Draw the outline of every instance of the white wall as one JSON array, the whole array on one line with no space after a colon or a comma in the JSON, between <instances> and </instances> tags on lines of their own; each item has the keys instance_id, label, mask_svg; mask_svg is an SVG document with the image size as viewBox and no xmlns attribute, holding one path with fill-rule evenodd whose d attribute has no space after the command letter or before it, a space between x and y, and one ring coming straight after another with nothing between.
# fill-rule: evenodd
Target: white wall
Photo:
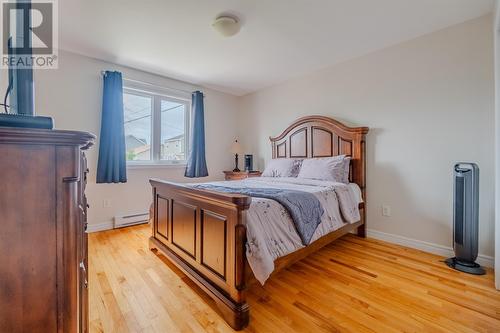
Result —
<instances>
[{"instance_id":1,"label":"white wall","mask_svg":"<svg viewBox=\"0 0 500 333\"><path fill-rule=\"evenodd\" d=\"M452 240L452 167L456 161L475 161L481 169L480 198L480 243L479 252L489 256L493 255L494 240L494 93L492 19L489 15L424 36L281 84L244 97L243 108L245 115L242 141L258 158L260 168L272 155L268 135L276 135L297 117L314 114L327 115L351 125L370 127L367 142L367 222L370 229L450 247ZM392 217L381 217L381 207L384 203L392 207Z\"/></svg>"},{"instance_id":2,"label":"white wall","mask_svg":"<svg viewBox=\"0 0 500 333\"><path fill-rule=\"evenodd\" d=\"M500 1L498 0L495 3L495 8L494 12L495 18L494 27L494 42L495 48L494 52L495 72L495 153L495 229L495 267L499 268L495 270L495 284L497 289L500 289Z\"/></svg>"},{"instance_id":3,"label":"white wall","mask_svg":"<svg viewBox=\"0 0 500 333\"><path fill-rule=\"evenodd\" d=\"M197 181L209 179L223 179L221 171L232 167L233 157L228 151L236 133L236 115L238 108L238 97L203 88L205 96L205 116L207 161L210 177L194 180L183 177L184 167L154 169L128 170L128 182L124 184L95 184L95 175L99 142L88 152L89 166L91 170L87 194L91 208L89 212L89 225L109 224L114 215L128 213L147 212L151 201L151 189L147 179L155 177L175 181ZM165 87L194 90L200 87L131 69L67 52L61 51L59 55L59 70L35 70L35 94L36 114L54 117L56 129L68 129L88 131L98 135L100 131L100 121L102 97L102 78L99 73L103 70L120 70L126 77L152 83ZM5 91L6 71L1 71L0 91ZM105 199L110 201L112 207L104 208L102 204Z\"/></svg>"}]
</instances>

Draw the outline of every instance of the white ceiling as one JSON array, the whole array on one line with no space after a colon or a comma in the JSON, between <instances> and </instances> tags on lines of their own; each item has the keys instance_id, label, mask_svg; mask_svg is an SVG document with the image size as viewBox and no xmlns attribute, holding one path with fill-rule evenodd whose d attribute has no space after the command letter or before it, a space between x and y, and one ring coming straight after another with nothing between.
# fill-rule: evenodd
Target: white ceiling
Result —
<instances>
[{"instance_id":1,"label":"white ceiling","mask_svg":"<svg viewBox=\"0 0 500 333\"><path fill-rule=\"evenodd\" d=\"M60 48L116 63L175 78L238 95L243 95L306 73L352 58L458 23L481 16L492 10L494 0L268 0L60 0L59 4L60 30ZM235 13L243 20L243 27L238 35L228 38L220 37L211 27L212 20L221 12Z\"/></svg>"}]
</instances>

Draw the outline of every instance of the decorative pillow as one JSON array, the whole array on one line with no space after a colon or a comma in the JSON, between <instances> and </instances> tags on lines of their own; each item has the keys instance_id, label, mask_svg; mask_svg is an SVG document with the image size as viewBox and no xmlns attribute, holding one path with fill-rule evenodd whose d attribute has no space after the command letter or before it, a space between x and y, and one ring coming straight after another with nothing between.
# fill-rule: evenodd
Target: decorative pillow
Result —
<instances>
[{"instance_id":1,"label":"decorative pillow","mask_svg":"<svg viewBox=\"0 0 500 333\"><path fill-rule=\"evenodd\" d=\"M302 162L302 159L278 158L276 159L272 159L268 164L262 174L263 177L296 177L299 173Z\"/></svg>"},{"instance_id":2,"label":"decorative pillow","mask_svg":"<svg viewBox=\"0 0 500 333\"><path fill-rule=\"evenodd\" d=\"M307 159L303 160L301 168L299 173L298 178L316 179L330 181L346 183L348 176L349 163L345 161L347 157L344 155L339 155L339 156L320 158L315 158ZM346 178L346 166L347 164L347 176Z\"/></svg>"}]
</instances>

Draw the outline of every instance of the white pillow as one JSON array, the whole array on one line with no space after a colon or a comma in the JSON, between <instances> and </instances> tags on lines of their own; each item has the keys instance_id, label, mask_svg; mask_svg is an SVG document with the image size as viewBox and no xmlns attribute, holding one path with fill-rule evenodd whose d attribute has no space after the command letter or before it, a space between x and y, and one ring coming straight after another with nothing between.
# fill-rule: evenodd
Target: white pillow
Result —
<instances>
[{"instance_id":1,"label":"white pillow","mask_svg":"<svg viewBox=\"0 0 500 333\"><path fill-rule=\"evenodd\" d=\"M263 177L297 177L299 172L302 161L301 159L278 158L276 159L272 159L268 164L262 174Z\"/></svg>"},{"instance_id":2,"label":"white pillow","mask_svg":"<svg viewBox=\"0 0 500 333\"><path fill-rule=\"evenodd\" d=\"M348 182L348 176L349 162L346 162L346 155L339 155L334 157L316 158L306 159L302 161L302 165L299 173L298 178L316 179L330 181L346 183ZM347 166L347 178L346 175L346 164Z\"/></svg>"}]
</instances>

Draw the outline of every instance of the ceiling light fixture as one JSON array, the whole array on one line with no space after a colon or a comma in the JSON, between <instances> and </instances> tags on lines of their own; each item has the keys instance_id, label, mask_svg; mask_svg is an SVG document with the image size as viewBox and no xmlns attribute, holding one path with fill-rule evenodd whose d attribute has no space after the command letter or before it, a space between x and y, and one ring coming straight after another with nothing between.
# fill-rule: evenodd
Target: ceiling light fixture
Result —
<instances>
[{"instance_id":1,"label":"ceiling light fixture","mask_svg":"<svg viewBox=\"0 0 500 333\"><path fill-rule=\"evenodd\" d=\"M217 17L212 24L212 27L220 34L225 37L229 37L237 34L240 30L241 26L239 21L237 17L224 14Z\"/></svg>"}]
</instances>

